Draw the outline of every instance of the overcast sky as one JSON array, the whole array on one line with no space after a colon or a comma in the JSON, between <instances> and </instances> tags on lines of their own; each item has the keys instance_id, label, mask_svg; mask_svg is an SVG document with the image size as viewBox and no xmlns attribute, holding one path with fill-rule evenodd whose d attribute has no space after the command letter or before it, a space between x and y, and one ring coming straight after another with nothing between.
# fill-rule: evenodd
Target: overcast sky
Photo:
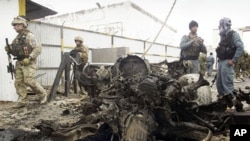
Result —
<instances>
[{"instance_id":1,"label":"overcast sky","mask_svg":"<svg viewBox=\"0 0 250 141\"><path fill-rule=\"evenodd\" d=\"M176 5L167 24L168 24L177 29L178 33L178 37L180 37L184 34L186 34L189 32L188 25L191 20L196 20L199 24L199 29L198 33L201 37L205 39L206 44L212 44L213 38L212 29L217 28L218 26L218 21L223 17L229 17L232 21L232 27L235 28L250 26L250 0L177 0ZM122 2L125 0L32 0L39 3L56 11L60 14L82 10L97 7L96 3L99 2L103 6L115 3ZM151 13L160 19L164 20L174 0L130 0L142 8Z\"/></svg>"}]
</instances>

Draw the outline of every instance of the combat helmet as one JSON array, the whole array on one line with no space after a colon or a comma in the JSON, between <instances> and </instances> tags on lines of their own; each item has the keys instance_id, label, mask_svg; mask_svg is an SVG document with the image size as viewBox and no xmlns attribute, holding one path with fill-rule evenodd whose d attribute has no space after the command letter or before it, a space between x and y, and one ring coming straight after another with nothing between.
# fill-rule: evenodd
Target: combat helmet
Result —
<instances>
[{"instance_id":1,"label":"combat helmet","mask_svg":"<svg viewBox=\"0 0 250 141\"><path fill-rule=\"evenodd\" d=\"M83 42L83 38L80 36L76 36L74 40L76 41L80 41Z\"/></svg>"},{"instance_id":2,"label":"combat helmet","mask_svg":"<svg viewBox=\"0 0 250 141\"><path fill-rule=\"evenodd\" d=\"M16 17L15 17L11 24L12 24L13 27L15 24L23 24L26 28L28 24L27 25L27 20L19 16L18 16Z\"/></svg>"}]
</instances>

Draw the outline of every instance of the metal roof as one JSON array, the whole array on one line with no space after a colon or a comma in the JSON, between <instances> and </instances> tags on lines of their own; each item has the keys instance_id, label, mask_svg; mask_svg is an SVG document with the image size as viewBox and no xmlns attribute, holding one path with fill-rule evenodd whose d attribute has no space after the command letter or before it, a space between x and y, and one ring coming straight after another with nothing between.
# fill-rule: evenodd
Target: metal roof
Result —
<instances>
[{"instance_id":1,"label":"metal roof","mask_svg":"<svg viewBox=\"0 0 250 141\"><path fill-rule=\"evenodd\" d=\"M30 0L27 0L26 3L26 18L30 20L42 18L44 18L44 17L49 15L53 15L57 14L57 12L41 5Z\"/></svg>"}]
</instances>

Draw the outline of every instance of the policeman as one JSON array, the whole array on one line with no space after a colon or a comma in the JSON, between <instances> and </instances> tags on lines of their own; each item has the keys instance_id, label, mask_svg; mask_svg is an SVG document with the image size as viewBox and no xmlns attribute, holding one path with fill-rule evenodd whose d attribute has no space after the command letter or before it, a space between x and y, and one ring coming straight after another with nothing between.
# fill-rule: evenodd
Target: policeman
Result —
<instances>
[{"instance_id":1,"label":"policeman","mask_svg":"<svg viewBox=\"0 0 250 141\"><path fill-rule=\"evenodd\" d=\"M17 59L15 69L15 81L14 86L15 84L16 91L19 96L18 103L13 107L15 108L19 108L24 107L27 103L27 91L26 89L28 85L34 92L36 92L40 97L40 103L42 104L46 102L47 100L47 93L43 87L35 80L35 73L37 68L36 63L37 58L41 53L41 46L34 34L27 30L27 20L21 17L17 17L13 19L12 25L18 34L10 46L10 50L8 47L4 47L6 51L11 54Z\"/></svg>"},{"instance_id":2,"label":"policeman","mask_svg":"<svg viewBox=\"0 0 250 141\"><path fill-rule=\"evenodd\" d=\"M213 55L212 51L209 56L207 58L207 64L208 76L211 76L212 75L213 67L215 60L213 56Z\"/></svg>"},{"instance_id":3,"label":"policeman","mask_svg":"<svg viewBox=\"0 0 250 141\"><path fill-rule=\"evenodd\" d=\"M187 73L199 73L200 71L200 64L198 59L200 52L205 53L206 55L207 51L205 45L203 44L204 40L200 37L197 35L198 23L195 21L191 21L189 25L190 32L189 35L184 35L181 40L180 46L181 50L181 60L183 60L184 65L186 61L187 62L191 62L192 66L188 68Z\"/></svg>"},{"instance_id":4,"label":"policeman","mask_svg":"<svg viewBox=\"0 0 250 141\"><path fill-rule=\"evenodd\" d=\"M233 106L233 101L231 101L234 97L233 93L234 89L234 80L233 82L234 76L234 65L238 60L243 53L243 43L238 33L232 30L231 29L231 20L228 18L222 18L219 23L219 34L221 38L219 45L216 50L219 60L217 74L217 79L216 83L217 89L219 96L219 98L225 96L228 101L228 106L231 107Z\"/></svg>"}]
</instances>

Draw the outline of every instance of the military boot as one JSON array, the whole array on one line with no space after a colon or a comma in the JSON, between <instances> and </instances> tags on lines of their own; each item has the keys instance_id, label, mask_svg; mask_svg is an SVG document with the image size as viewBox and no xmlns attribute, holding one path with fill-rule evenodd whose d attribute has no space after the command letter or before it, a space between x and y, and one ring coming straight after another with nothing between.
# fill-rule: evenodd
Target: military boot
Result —
<instances>
[{"instance_id":1,"label":"military boot","mask_svg":"<svg viewBox=\"0 0 250 141\"><path fill-rule=\"evenodd\" d=\"M47 94L42 94L40 102L40 104L43 104L47 102Z\"/></svg>"},{"instance_id":2,"label":"military boot","mask_svg":"<svg viewBox=\"0 0 250 141\"><path fill-rule=\"evenodd\" d=\"M12 108L18 109L19 108L25 107L28 103L27 99L23 97L20 97L19 95L19 97L16 104L15 105L14 104Z\"/></svg>"},{"instance_id":3,"label":"military boot","mask_svg":"<svg viewBox=\"0 0 250 141\"><path fill-rule=\"evenodd\" d=\"M17 103L11 108L17 109L22 108L26 106L26 103Z\"/></svg>"},{"instance_id":4,"label":"military boot","mask_svg":"<svg viewBox=\"0 0 250 141\"><path fill-rule=\"evenodd\" d=\"M16 109L25 107L27 105L27 101L19 101L21 102L17 102L15 105L14 104L12 108Z\"/></svg>"},{"instance_id":5,"label":"military boot","mask_svg":"<svg viewBox=\"0 0 250 141\"><path fill-rule=\"evenodd\" d=\"M237 112L244 112L245 110L243 108L243 104L239 101L237 101L235 105L235 108Z\"/></svg>"}]
</instances>

